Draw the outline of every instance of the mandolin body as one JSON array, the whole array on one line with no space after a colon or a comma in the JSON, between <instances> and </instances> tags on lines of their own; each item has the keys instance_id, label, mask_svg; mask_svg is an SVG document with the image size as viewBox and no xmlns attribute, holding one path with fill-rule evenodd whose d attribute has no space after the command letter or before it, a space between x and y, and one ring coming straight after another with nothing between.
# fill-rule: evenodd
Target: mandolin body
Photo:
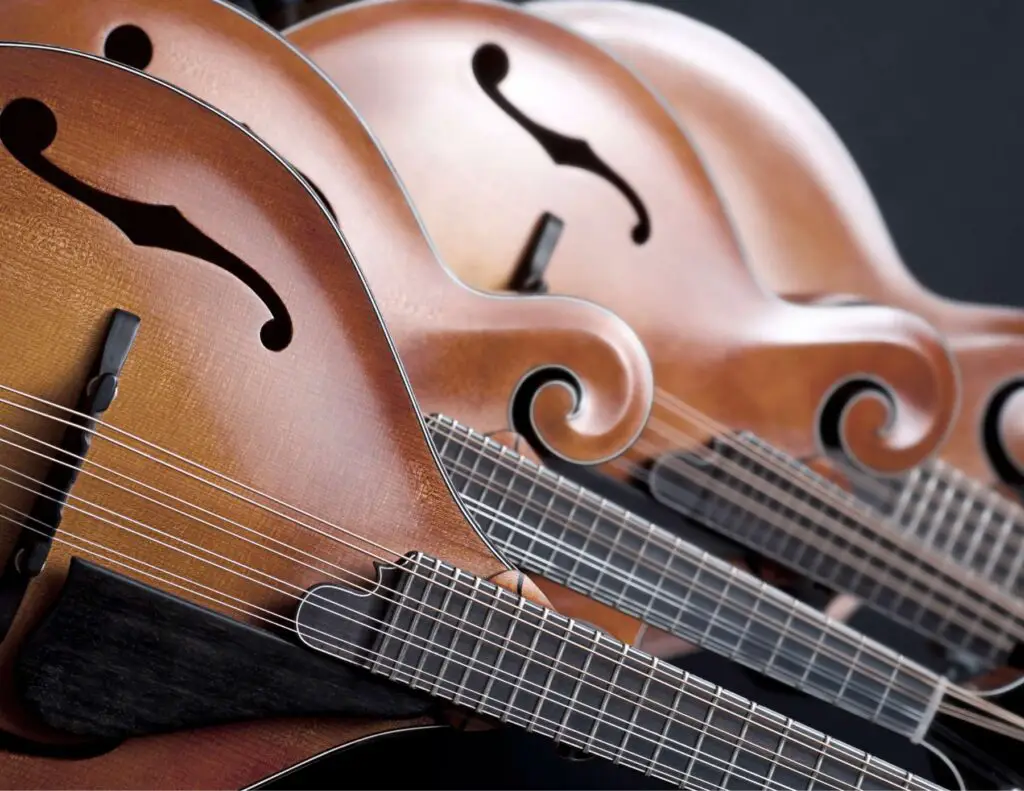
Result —
<instances>
[{"instance_id":1,"label":"mandolin body","mask_svg":"<svg viewBox=\"0 0 1024 791\"><path fill-rule=\"evenodd\" d=\"M117 309L141 319L122 368L115 398L103 417L41 573L31 582L0 652L3 692L0 728L11 737L74 754L80 740L46 726L24 706L14 682L25 661L18 656L58 597L73 555L252 627L288 623L300 594L313 584L341 578L368 586L375 577L374 560L389 562L412 550L432 552L487 578L506 571L468 521L440 470L393 349L353 258L315 197L276 156L237 125L174 89L101 60L49 49L4 45L0 47L0 228L4 346L0 353L4 536L13 536L31 507L65 425L57 421L78 403ZM78 760L0 753L0 785L7 787L233 787L247 785L329 748L402 723L306 716L132 739L99 757Z\"/></svg>"}]
</instances>

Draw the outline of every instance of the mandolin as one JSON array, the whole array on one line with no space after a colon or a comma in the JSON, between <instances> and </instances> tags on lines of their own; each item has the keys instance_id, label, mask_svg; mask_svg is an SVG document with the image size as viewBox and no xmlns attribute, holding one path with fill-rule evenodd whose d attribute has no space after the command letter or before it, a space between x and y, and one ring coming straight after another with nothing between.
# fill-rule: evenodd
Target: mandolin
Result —
<instances>
[{"instance_id":1,"label":"mandolin","mask_svg":"<svg viewBox=\"0 0 1024 791\"><path fill-rule=\"evenodd\" d=\"M445 259L460 276L481 288L517 289L541 275L548 291L587 297L612 308L636 329L651 356L655 374L655 407L637 443L601 470L645 487L692 518L832 588L855 594L900 622L952 649L973 653L988 668L1006 664L1024 630L1024 609L1015 596L967 573L944 554L893 528L885 516L802 464L840 449L877 471L911 463L909 435L942 441L942 428L929 425L922 398L955 397L955 375L943 366L943 342L934 335L927 395L911 396L927 371L896 363L894 328L920 328L914 358L920 363L927 325L899 311L868 305L841 307L794 305L761 290L728 232L730 226L709 179L671 114L635 75L600 49L550 21L507 5L466 0L395 0L349 5L312 18L286 32L342 89L383 142ZM532 254L524 281L521 250L538 234L545 242L541 268ZM952 375L943 385L932 377L941 370ZM381 61L383 50L403 53Z\"/></svg>"},{"instance_id":2,"label":"mandolin","mask_svg":"<svg viewBox=\"0 0 1024 791\"><path fill-rule=\"evenodd\" d=\"M422 342L444 324L445 306L496 300L469 291L451 277L424 244L417 256L386 257L374 235L357 233L354 248L368 262L363 267L401 357L414 360L409 379L423 409L435 414L428 419L429 432L465 506L492 544L516 566L565 587L546 586L566 614L586 619L626 642L635 642L641 623L662 629L850 711L918 742L925 737L935 715L966 716L1001 733L1020 734L1021 723L967 690L951 686L938 676L692 545L507 450L487 436L440 414L463 412L464 399L449 383L443 356ZM6 18L6 35L26 38L54 28L52 42L80 48L115 37L130 26L155 54L145 70L203 97L223 97L221 106L273 145L276 151L299 168L324 202L344 218L365 210L351 190L352 181L334 148L363 134L360 124L339 95L332 107L320 76L285 42L226 6L203 1L180 3L172 13L160 3L136 1L129 11L121 0L97 0L87 15L65 18L58 9L25 4ZM518 300L536 323L534 353L545 348L537 306L550 302L576 308L576 300L535 296ZM219 49L206 51L203 39L211 34L234 43L230 67ZM302 125L319 131L307 137L278 122L281 117L311 119ZM499 415L515 400L512 388L495 396L492 414ZM478 320L492 338L504 328L481 310ZM281 95L280 105L250 99L262 85L265 95ZM413 285L421 304L413 304L397 284ZM384 166L372 183L382 193L389 177ZM577 367L571 355L552 357L571 370ZM605 605L595 609L570 591ZM127 57L105 42L99 49ZM414 224L414 216L394 213ZM479 400L494 391L487 386Z\"/></svg>"},{"instance_id":3,"label":"mandolin","mask_svg":"<svg viewBox=\"0 0 1024 791\"><path fill-rule=\"evenodd\" d=\"M90 55L40 46L0 44L0 219L4 285L0 302L7 340L0 358L4 411L3 481L5 520L17 538L13 565L22 579L4 576L3 596L16 615L2 645L4 750L0 778L12 787L243 786L331 746L436 717L438 704L525 728L686 787L933 788L930 784L685 673L544 607L529 581L508 569L473 527L440 470L386 331L348 248L313 191L284 162L238 124L166 83Z\"/></svg>"},{"instance_id":4,"label":"mandolin","mask_svg":"<svg viewBox=\"0 0 1024 791\"><path fill-rule=\"evenodd\" d=\"M624 57L663 96L700 147L730 209L753 270L774 290L802 300L824 294L841 294L907 309L927 319L947 336L961 374L963 403L940 455L904 475L876 478L852 466L845 469L858 494L899 528L964 565L979 578L1016 596L1024 589L1024 510L1000 493L1013 494L1021 482L1019 426L1024 424L1019 388L1024 367L1024 311L962 303L931 294L911 276L899 256L865 180L833 129L804 95L770 64L739 42L692 19L641 3L556 0L530 6L535 12L570 25ZM971 668L973 657L953 654L950 658Z\"/></svg>"}]
</instances>

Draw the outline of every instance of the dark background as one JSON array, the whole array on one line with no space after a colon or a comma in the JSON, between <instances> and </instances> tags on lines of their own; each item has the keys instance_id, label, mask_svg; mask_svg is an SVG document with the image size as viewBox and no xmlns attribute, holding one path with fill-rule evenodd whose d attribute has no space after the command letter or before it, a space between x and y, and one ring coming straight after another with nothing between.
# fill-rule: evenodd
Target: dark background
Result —
<instances>
[{"instance_id":1,"label":"dark background","mask_svg":"<svg viewBox=\"0 0 1024 791\"><path fill-rule=\"evenodd\" d=\"M922 282L941 294L976 301L1024 306L1024 272L1016 260L1024 238L1017 184L1024 174L1020 140L1024 125L1024 46L1024 2L1007 0L677 0L660 4L688 14L733 35L775 64L818 105L856 158L874 192L905 261ZM447 730L426 732L350 749L280 782L278 787L563 788L661 787L636 774L595 761L571 762L558 758L550 744L526 735L500 731L464 735ZM930 771L924 752L896 737L821 704L784 691L759 686L742 671L718 659L700 655L682 662L686 668L925 775ZM924 644L871 614L858 613L853 624L922 659L930 656ZM278 3L255 1L275 21L287 20Z\"/></svg>"}]
</instances>

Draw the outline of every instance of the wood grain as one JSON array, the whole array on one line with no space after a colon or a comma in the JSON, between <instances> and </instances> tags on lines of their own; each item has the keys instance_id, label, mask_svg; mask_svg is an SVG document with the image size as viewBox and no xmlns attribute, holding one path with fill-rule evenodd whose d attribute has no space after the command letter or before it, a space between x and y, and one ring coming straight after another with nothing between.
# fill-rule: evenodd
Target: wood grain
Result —
<instances>
[{"instance_id":1,"label":"wood grain","mask_svg":"<svg viewBox=\"0 0 1024 791\"><path fill-rule=\"evenodd\" d=\"M736 40L697 21L641 3L546 0L529 6L535 13L567 25L606 46L634 66L665 99L699 147L727 203L753 270L774 290L786 296L813 296L841 293L907 310L927 319L946 336L961 374L962 404L940 456L975 478L990 484L999 482L983 443L982 422L994 391L1024 375L1024 311L961 302L935 295L915 279L902 260L867 183L836 132L806 96L771 64ZM1002 440L1024 470L1024 395L1017 393L1002 410Z\"/></svg>"},{"instance_id":2,"label":"wood grain","mask_svg":"<svg viewBox=\"0 0 1024 791\"><path fill-rule=\"evenodd\" d=\"M259 333L268 311L251 291L221 269L188 255L134 245L104 217L38 177L0 148L0 308L6 340L0 355L0 383L61 405L74 404L112 308L125 308L143 319L107 422L155 446L119 435L128 449L97 437L89 459L107 469L155 487L149 494L163 506L83 473L67 510L59 538L77 543L81 554L121 552L119 571L146 580L145 569L170 569L206 591L159 586L253 624L269 613L290 614L295 593L318 581L372 577L372 562L419 549L487 577L505 570L470 525L441 472L376 311L349 252L308 189L254 137L180 92L103 61L54 50L3 45L0 49L0 109L20 96L42 100L58 118L57 136L44 155L91 187L138 201L176 206L197 227L256 269L283 299L295 322L294 338L283 352L264 349ZM142 740L86 763L0 756L0 777L6 786L163 787L170 785L221 787L243 784L382 725L292 720ZM0 653L0 668L7 675L19 641L58 590L70 553L67 543L57 543ZM1 425L53 442L60 424L3 404ZM155 462L182 465L156 445L247 486L221 481L218 489ZM6 443L0 446L0 464L35 479L44 461ZM8 685L0 725L21 734L54 740L20 716ZM0 489L4 506L24 511L32 498L6 471ZM166 546L187 542L220 555L235 574ZM202 524L192 503L204 508L203 518L225 529ZM160 529L165 544L143 538Z\"/></svg>"},{"instance_id":3,"label":"wood grain","mask_svg":"<svg viewBox=\"0 0 1024 791\"><path fill-rule=\"evenodd\" d=\"M668 402L677 398L731 428L748 428L799 457L813 457L820 452L816 426L819 409L838 383L867 374L888 384L894 407L890 412L878 399L864 398L849 407L845 421L847 446L858 459L876 470L905 469L922 460L941 442L957 402L957 379L940 338L928 324L904 312L870 306L844 309L792 305L767 294L748 270L728 216L695 148L680 132L674 118L631 72L598 48L561 27L508 5L467 0L397 0L346 5L285 31L342 89L382 141L447 263L468 283L489 290L505 289L527 235L542 212L550 211L567 223L547 274L552 292L585 297L613 309L637 331L651 357L660 396L633 459L703 440L713 431L682 416ZM637 245L630 236L635 217L619 191L587 171L555 165L534 138L489 98L473 76L475 51L488 42L505 49L511 66L500 88L504 97L533 121L568 136L581 138L635 189L650 210L653 230L648 242Z\"/></svg>"},{"instance_id":4,"label":"wood grain","mask_svg":"<svg viewBox=\"0 0 1024 791\"><path fill-rule=\"evenodd\" d=\"M545 297L511 300L480 294L457 282L439 259L388 163L351 107L311 64L274 33L226 3L198 0L168 3L157 0L99 0L84 7L55 0L16 0L5 6L0 26L2 38L51 44L101 54L109 32L125 24L141 28L152 42L153 57L145 71L192 93L248 126L314 183L327 200L362 268L395 340L416 394L427 412L448 409L450 414L484 432L509 428L509 407L521 379L536 369L548 367L571 370L582 386L583 398L574 404L563 387L550 387L539 394L533 410L541 438L558 454L586 464L606 459L623 451L639 433L648 415L653 394L650 362L635 332L607 310L576 299Z\"/></svg>"}]
</instances>

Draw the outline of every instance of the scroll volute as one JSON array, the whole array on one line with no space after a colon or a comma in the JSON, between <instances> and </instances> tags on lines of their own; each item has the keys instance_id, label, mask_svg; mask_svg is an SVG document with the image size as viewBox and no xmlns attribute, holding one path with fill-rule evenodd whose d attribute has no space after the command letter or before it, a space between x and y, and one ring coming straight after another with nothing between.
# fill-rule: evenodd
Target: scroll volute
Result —
<instances>
[{"instance_id":1,"label":"scroll volute","mask_svg":"<svg viewBox=\"0 0 1024 791\"><path fill-rule=\"evenodd\" d=\"M730 209L752 269L768 286L786 297L822 304L824 295L840 293L871 302L903 308L925 318L946 336L961 374L962 396L960 413L943 448L943 457L975 478L1024 485L1024 407L1018 393L1024 369L1024 311L970 304L937 296L916 280L902 261L866 181L839 136L810 100L776 68L740 42L696 20L643 3L544 0L529 4L533 12L573 28L608 47L636 69L662 95L699 146Z\"/></svg>"},{"instance_id":2,"label":"scroll volute","mask_svg":"<svg viewBox=\"0 0 1024 791\"><path fill-rule=\"evenodd\" d=\"M561 27L509 5L445 0L397 0L347 5L307 20L285 33L339 85L384 144L447 263L467 282L490 291L506 289L537 219L550 212L565 224L544 276L551 292L584 297L611 308L637 331L652 359L659 396L655 415L670 426L671 441L651 428L643 435L665 450L701 441L719 429L687 420L668 403L684 402L727 426L751 429L804 457L820 452L819 415L832 414L847 448L863 462L879 469L902 469L924 459L942 439L957 402L957 381L945 348L933 328L912 316L874 307L842 309L796 306L768 296L748 270L714 184L675 119L635 75L601 49Z\"/></svg>"}]
</instances>

